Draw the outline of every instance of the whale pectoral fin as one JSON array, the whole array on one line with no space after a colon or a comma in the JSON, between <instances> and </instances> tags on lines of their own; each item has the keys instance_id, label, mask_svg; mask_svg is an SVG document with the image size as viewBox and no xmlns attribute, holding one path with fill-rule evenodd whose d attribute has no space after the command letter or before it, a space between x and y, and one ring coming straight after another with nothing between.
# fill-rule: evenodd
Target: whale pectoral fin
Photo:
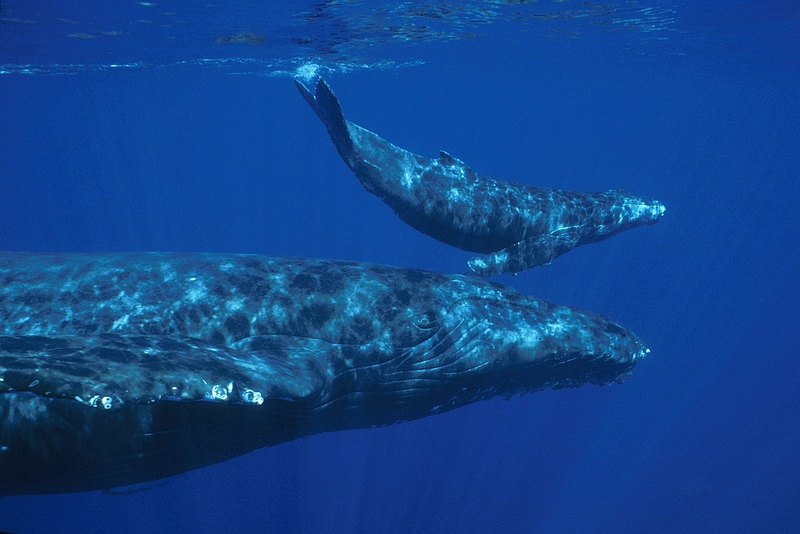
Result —
<instances>
[{"instance_id":1,"label":"whale pectoral fin","mask_svg":"<svg viewBox=\"0 0 800 534\"><path fill-rule=\"evenodd\" d=\"M322 350L330 350L330 346L314 345L316 340L285 341L267 344L252 353L241 350L249 343L240 342L243 347L222 347L199 339L170 335L135 335L101 334L94 336L0 336L0 394L8 392L27 392L44 397L72 399L98 408L115 409L125 404L145 404L164 399L188 401L204 399L222 401L259 404L270 398L300 400L316 393L324 386L325 372L314 367L315 359Z\"/></svg>"},{"instance_id":2,"label":"whale pectoral fin","mask_svg":"<svg viewBox=\"0 0 800 534\"><path fill-rule=\"evenodd\" d=\"M486 276L508 272L515 274L529 268L550 264L552 260L576 246L581 236L579 231L573 228L559 230L549 234L533 236L496 252L480 257L473 258L468 261L469 267L478 274Z\"/></svg>"},{"instance_id":3,"label":"whale pectoral fin","mask_svg":"<svg viewBox=\"0 0 800 534\"><path fill-rule=\"evenodd\" d=\"M325 125L331 138L341 155L349 154L353 147L353 142L338 99L323 78L319 77L316 82L314 94L301 82L295 78L295 84L301 94Z\"/></svg>"},{"instance_id":4,"label":"whale pectoral fin","mask_svg":"<svg viewBox=\"0 0 800 534\"><path fill-rule=\"evenodd\" d=\"M262 373L269 368L270 396L297 401L314 397L320 394L327 383L327 366L331 359L337 355L339 346L319 339L284 335L259 335L243 339L231 345L239 352L249 354L248 362L239 364L252 369L253 373Z\"/></svg>"}]
</instances>

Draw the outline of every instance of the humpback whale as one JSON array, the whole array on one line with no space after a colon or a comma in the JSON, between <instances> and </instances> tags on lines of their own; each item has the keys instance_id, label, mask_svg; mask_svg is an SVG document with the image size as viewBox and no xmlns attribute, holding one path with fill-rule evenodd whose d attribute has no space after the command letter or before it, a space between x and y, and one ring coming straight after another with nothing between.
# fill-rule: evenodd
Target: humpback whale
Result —
<instances>
[{"instance_id":1,"label":"humpback whale","mask_svg":"<svg viewBox=\"0 0 800 534\"><path fill-rule=\"evenodd\" d=\"M430 159L399 148L370 131L345 119L338 100L324 79L318 76L313 91L295 78L296 87L325 125L339 154L367 191L379 197L405 222L414 228L438 240L465 250L485 254L467 261L472 271L485 276L507 272L515 273L548 263L577 246L602 240L634 227L654 223L664 215L665 207L660 202L619 190L594 193L575 192L514 183L483 176L443 150L437 159Z\"/></svg>"},{"instance_id":2,"label":"humpback whale","mask_svg":"<svg viewBox=\"0 0 800 534\"><path fill-rule=\"evenodd\" d=\"M323 432L386 425L428 416L483 399L543 389L622 382L648 350L632 332L603 316L542 301L485 279L355 262L224 254L129 253L105 254L49 254L0 252L0 495L71 492L110 488L164 478L264 447Z\"/></svg>"}]
</instances>

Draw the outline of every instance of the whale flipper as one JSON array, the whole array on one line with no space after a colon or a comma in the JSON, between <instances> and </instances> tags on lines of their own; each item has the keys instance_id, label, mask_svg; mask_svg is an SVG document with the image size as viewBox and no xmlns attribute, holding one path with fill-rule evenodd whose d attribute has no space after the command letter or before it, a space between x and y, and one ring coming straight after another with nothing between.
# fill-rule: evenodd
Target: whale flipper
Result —
<instances>
[{"instance_id":1,"label":"whale flipper","mask_svg":"<svg viewBox=\"0 0 800 534\"><path fill-rule=\"evenodd\" d=\"M581 238L580 232L574 228L568 228L548 234L530 237L494 253L468 260L468 266L477 274L487 276L507 272L516 273L528 268L547 265L554 259L575 247Z\"/></svg>"},{"instance_id":2,"label":"whale flipper","mask_svg":"<svg viewBox=\"0 0 800 534\"><path fill-rule=\"evenodd\" d=\"M249 404L262 404L265 399L278 398L299 400L309 396L322 387L325 375L321 369L314 370L320 362L325 362L332 345L320 340L277 335L246 338L226 348L199 339L168 335L133 335L103 334L96 336L0 336L0 393L26 392L45 397L72 399L94 407L109 409L117 409L129 404L146 404L165 399L184 401L210 400Z\"/></svg>"}]
</instances>

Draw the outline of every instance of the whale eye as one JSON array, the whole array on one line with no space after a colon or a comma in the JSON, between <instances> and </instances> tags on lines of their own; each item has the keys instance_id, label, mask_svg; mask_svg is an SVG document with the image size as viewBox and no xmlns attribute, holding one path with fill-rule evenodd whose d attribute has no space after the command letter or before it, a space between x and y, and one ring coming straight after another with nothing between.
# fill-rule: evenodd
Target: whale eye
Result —
<instances>
[{"instance_id":1,"label":"whale eye","mask_svg":"<svg viewBox=\"0 0 800 534\"><path fill-rule=\"evenodd\" d=\"M424 330L428 330L437 327L437 322L435 316L431 313L422 313L417 316L414 320L414 325L419 328Z\"/></svg>"}]
</instances>

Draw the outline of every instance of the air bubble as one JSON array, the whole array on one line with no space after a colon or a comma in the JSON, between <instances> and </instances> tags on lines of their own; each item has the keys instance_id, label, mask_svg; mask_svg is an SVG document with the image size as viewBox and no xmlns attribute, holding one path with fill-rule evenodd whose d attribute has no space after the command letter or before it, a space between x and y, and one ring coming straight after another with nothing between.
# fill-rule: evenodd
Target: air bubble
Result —
<instances>
[{"instance_id":1,"label":"air bubble","mask_svg":"<svg viewBox=\"0 0 800 534\"><path fill-rule=\"evenodd\" d=\"M220 400L227 400L228 396L228 389L218 384L212 387L211 395L213 399Z\"/></svg>"},{"instance_id":2,"label":"air bubble","mask_svg":"<svg viewBox=\"0 0 800 534\"><path fill-rule=\"evenodd\" d=\"M250 403L261 405L264 401L263 395L259 392L251 389L246 389L243 393L243 398L245 402Z\"/></svg>"},{"instance_id":3,"label":"air bubble","mask_svg":"<svg viewBox=\"0 0 800 534\"><path fill-rule=\"evenodd\" d=\"M311 62L308 62L301 65L296 69L295 74L296 78L300 78L304 85L311 87L316 81L320 67L319 65Z\"/></svg>"},{"instance_id":4,"label":"air bubble","mask_svg":"<svg viewBox=\"0 0 800 534\"><path fill-rule=\"evenodd\" d=\"M111 409L114 403L113 398L110 396L93 395L88 401L84 401L79 397L75 397L77 401L87 404L92 407L101 407L105 409Z\"/></svg>"}]
</instances>

